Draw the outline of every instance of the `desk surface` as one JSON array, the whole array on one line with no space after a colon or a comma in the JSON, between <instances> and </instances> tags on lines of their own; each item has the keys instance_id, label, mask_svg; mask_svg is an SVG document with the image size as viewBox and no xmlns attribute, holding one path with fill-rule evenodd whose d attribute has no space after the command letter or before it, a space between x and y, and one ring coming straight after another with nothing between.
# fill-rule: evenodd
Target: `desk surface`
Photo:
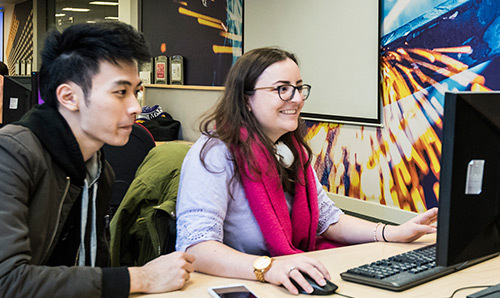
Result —
<instances>
[{"instance_id":1,"label":"desk surface","mask_svg":"<svg viewBox=\"0 0 500 298\"><path fill-rule=\"evenodd\" d=\"M322 261L329 271L332 277L331 281L340 287L336 292L356 298L391 297L434 297L438 298L450 297L455 289L468 286L493 285L500 283L500 256L484 262L402 292L394 292L344 281L340 278L340 273L350 268L384 258L433 243L435 239L435 235L428 235L411 244L389 243L377 242L320 251L310 252L308 254ZM168 298L172 297L181 298L210 298L206 288L213 286L220 286L234 284L244 284L258 296L263 298L274 297L295 297L283 288L273 285L254 281L216 277L200 273L193 273L190 280L182 290L161 294L137 295L133 297L152 298ZM458 292L453 298L462 298L481 289L472 289ZM306 295L298 295L302 297L310 297ZM332 297L341 297L336 294ZM322 296L309 296L313 298Z\"/></svg>"}]
</instances>

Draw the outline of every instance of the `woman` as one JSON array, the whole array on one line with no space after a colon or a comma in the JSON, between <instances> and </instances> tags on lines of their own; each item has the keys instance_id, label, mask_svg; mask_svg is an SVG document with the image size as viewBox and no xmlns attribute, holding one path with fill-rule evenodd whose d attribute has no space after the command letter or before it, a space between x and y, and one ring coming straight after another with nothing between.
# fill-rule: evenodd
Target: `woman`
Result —
<instances>
[{"instance_id":1,"label":"woman","mask_svg":"<svg viewBox=\"0 0 500 298\"><path fill-rule=\"evenodd\" d=\"M311 150L303 138L304 124L299 115L311 89L302 80L295 55L276 48L263 48L250 51L238 59L229 72L225 85L225 92L213 111L203 121L201 126L202 136L193 146L183 162L177 205L177 250L186 251L196 256L195 270L205 273L234 278L257 279L286 287L293 295L299 292L289 279L294 279L306 292L312 292L312 288L305 280L302 273L307 273L321 285L325 285L325 279L331 279L327 269L317 260L299 253L325 247L321 238L334 242L348 244L384 240L389 241L410 242L436 229L430 224L436 221L437 210L433 209L400 226L386 226L369 222L343 214L326 195L310 164ZM264 256L288 256L274 260Z\"/></svg>"}]
</instances>

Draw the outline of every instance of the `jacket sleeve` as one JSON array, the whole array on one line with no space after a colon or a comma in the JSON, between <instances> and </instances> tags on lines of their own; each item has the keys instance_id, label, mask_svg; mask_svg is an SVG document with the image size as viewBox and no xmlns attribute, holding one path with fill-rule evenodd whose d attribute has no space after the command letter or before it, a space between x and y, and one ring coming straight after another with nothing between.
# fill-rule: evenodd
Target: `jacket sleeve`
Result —
<instances>
[{"instance_id":1,"label":"jacket sleeve","mask_svg":"<svg viewBox=\"0 0 500 298\"><path fill-rule=\"evenodd\" d=\"M33 257L33 252L30 241L29 220L30 212L29 208L37 181L34 177L39 177L42 171L43 157L42 151L35 148L41 144L35 142L22 142L12 136L0 133L0 238L2 242L0 246L0 297L101 297L103 288L103 272L102 268L80 267L68 267L64 266L52 267L36 264ZM128 274L124 281L127 290ZM30 133L28 130L21 133ZM49 216L57 216L56 213Z\"/></svg>"}]
</instances>

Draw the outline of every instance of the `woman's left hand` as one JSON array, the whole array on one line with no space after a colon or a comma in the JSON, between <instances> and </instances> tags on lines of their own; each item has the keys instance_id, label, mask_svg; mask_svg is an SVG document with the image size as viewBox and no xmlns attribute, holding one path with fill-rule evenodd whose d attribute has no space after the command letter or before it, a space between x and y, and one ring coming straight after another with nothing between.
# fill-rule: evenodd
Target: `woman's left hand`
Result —
<instances>
[{"instance_id":1,"label":"woman's left hand","mask_svg":"<svg viewBox=\"0 0 500 298\"><path fill-rule=\"evenodd\" d=\"M437 230L436 226L431 224L437 222L438 208L432 208L425 212L402 224L398 226L394 226L388 225L385 227L384 234L386 240L390 242L411 242L416 240L424 235L428 233L435 233Z\"/></svg>"}]
</instances>

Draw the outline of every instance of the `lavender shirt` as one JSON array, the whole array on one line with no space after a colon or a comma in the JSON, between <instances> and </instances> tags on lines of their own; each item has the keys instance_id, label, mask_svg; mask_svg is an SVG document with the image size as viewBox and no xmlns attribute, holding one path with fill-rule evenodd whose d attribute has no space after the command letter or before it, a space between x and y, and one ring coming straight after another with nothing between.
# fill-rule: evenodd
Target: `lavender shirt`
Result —
<instances>
[{"instance_id":1,"label":"lavender shirt","mask_svg":"<svg viewBox=\"0 0 500 298\"><path fill-rule=\"evenodd\" d=\"M225 144L219 140L211 140L211 147L206 155L205 160L208 171L200 161L200 151L208 138L202 135L198 141L193 145L184 160L181 172L179 189L177 201L177 235L176 250L185 251L190 246L204 241L213 240L221 242L241 252L258 255L269 255L268 251L261 231L248 203L243 186L235 179L228 188L233 172L233 164L231 160L231 154ZM343 212L335 206L329 198L316 177L316 184L318 193L319 219L317 234L322 234L332 224L336 223ZM291 197L286 195L289 211L291 210Z\"/></svg>"}]
</instances>

